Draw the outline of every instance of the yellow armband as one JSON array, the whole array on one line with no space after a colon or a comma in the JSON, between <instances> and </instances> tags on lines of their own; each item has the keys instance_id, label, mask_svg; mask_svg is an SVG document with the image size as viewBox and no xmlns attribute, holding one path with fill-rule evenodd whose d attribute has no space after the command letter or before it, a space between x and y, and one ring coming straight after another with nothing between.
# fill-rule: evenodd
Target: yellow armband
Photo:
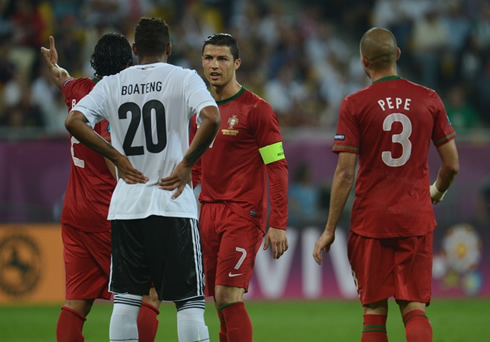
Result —
<instances>
[{"instance_id":1,"label":"yellow armband","mask_svg":"<svg viewBox=\"0 0 490 342\"><path fill-rule=\"evenodd\" d=\"M278 142L273 144L265 146L259 149L260 154L263 160L266 165L285 158L282 142Z\"/></svg>"}]
</instances>

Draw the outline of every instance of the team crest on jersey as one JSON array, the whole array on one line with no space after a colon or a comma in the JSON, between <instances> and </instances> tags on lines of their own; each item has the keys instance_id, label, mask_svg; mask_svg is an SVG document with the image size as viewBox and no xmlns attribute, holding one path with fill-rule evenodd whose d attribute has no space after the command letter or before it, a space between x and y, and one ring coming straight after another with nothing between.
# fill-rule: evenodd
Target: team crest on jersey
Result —
<instances>
[{"instance_id":1,"label":"team crest on jersey","mask_svg":"<svg viewBox=\"0 0 490 342\"><path fill-rule=\"evenodd\" d=\"M237 135L239 131L234 129L234 127L237 123L238 125L239 120L236 115L232 115L228 120L227 122L228 124L228 129L222 129L222 134L225 135L230 135L235 136Z\"/></svg>"}]
</instances>

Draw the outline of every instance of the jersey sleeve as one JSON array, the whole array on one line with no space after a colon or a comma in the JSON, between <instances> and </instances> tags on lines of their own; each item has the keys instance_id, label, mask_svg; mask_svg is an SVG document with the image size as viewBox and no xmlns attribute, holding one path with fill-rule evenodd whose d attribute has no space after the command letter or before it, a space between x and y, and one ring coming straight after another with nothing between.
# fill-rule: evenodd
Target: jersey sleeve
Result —
<instances>
[{"instance_id":1,"label":"jersey sleeve","mask_svg":"<svg viewBox=\"0 0 490 342\"><path fill-rule=\"evenodd\" d=\"M357 122L355 117L350 109L351 104L348 98L345 98L342 102L339 111L339 115L336 133L335 135L333 147L333 152L338 153L340 152L359 153L359 138L360 136Z\"/></svg>"},{"instance_id":2,"label":"jersey sleeve","mask_svg":"<svg viewBox=\"0 0 490 342\"><path fill-rule=\"evenodd\" d=\"M79 103L74 106L71 110L76 110L82 113L87 119L89 123L94 128L96 124L104 119L106 119L105 114L107 106L107 102L108 96L106 95L105 88L106 79L104 78L96 84L96 85L89 94L82 98Z\"/></svg>"},{"instance_id":3,"label":"jersey sleeve","mask_svg":"<svg viewBox=\"0 0 490 342\"><path fill-rule=\"evenodd\" d=\"M288 214L288 201L287 197L288 191L288 166L283 149L282 140L278 118L269 104L264 101L260 101L255 105L251 121L252 130L256 139L258 148L263 160L266 165L269 182L269 189L271 205L271 211L269 221L269 226L280 229L286 229Z\"/></svg>"},{"instance_id":4,"label":"jersey sleeve","mask_svg":"<svg viewBox=\"0 0 490 342\"><path fill-rule=\"evenodd\" d=\"M438 95L434 92L432 92L434 99L434 128L432 134L432 139L435 146L438 147L443 145L456 137L456 133L448 118L445 108L442 101Z\"/></svg>"},{"instance_id":5,"label":"jersey sleeve","mask_svg":"<svg viewBox=\"0 0 490 342\"><path fill-rule=\"evenodd\" d=\"M201 77L194 71L191 71L183 90L187 93L185 97L188 101L187 105L191 109L190 114L191 116L197 113L197 122L200 123L199 115L201 110L206 107L211 106L217 107L216 101L213 98L207 89L205 84Z\"/></svg>"},{"instance_id":6,"label":"jersey sleeve","mask_svg":"<svg viewBox=\"0 0 490 342\"><path fill-rule=\"evenodd\" d=\"M61 92L66 104L68 108L68 110L72 110L71 109L76 102L76 99L74 103L73 102L73 85L77 82L74 82L76 78L69 77L64 80L61 84Z\"/></svg>"},{"instance_id":7,"label":"jersey sleeve","mask_svg":"<svg viewBox=\"0 0 490 342\"><path fill-rule=\"evenodd\" d=\"M192 182L193 188L196 188L198 184L199 184L201 180L202 170L201 157L196 163L193 168L192 171ZM197 131L197 115L193 115L190 122L189 145L192 141Z\"/></svg>"}]
</instances>

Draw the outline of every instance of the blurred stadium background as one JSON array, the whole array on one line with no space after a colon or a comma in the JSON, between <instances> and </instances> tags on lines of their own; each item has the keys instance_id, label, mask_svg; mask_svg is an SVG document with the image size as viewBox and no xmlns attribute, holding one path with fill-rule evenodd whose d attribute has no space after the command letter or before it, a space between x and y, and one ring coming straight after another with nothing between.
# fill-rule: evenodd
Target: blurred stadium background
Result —
<instances>
[{"instance_id":1,"label":"blurred stadium background","mask_svg":"<svg viewBox=\"0 0 490 342\"><path fill-rule=\"evenodd\" d=\"M484 261L490 258L490 41L490 3L486 0L247 0L51 0L0 0L0 309L19 304L62 303L64 293L62 251L58 222L70 165L69 140L63 124L67 111L59 90L53 85L40 53L40 46L48 46L48 35L55 35L60 64L76 77L93 75L88 60L99 37L108 31L120 31L132 44L133 27L141 15L163 16L170 25L173 53L169 62L201 71L200 58L202 42L211 33L226 31L238 37L243 62L238 74L239 82L269 101L279 116L284 138L284 146L290 169L289 220L290 251L278 262L273 262L266 252L260 252L248 300L355 300L356 295L345 253L345 239L348 233L349 213L345 213L337 240L324 266L318 268L311 257L312 248L326 220L330 184L337 157L330 152L336 125L337 110L344 96L369 84L359 62L358 42L362 34L371 26L382 26L393 30L402 51L398 72L401 76L435 89L444 101L450 118L457 131L462 171L442 204L435 208L439 226L436 231L433 282L434 298L462 300L472 298L489 300L490 292L490 267ZM437 172L438 159L435 149L430 150L432 180Z\"/></svg>"}]
</instances>

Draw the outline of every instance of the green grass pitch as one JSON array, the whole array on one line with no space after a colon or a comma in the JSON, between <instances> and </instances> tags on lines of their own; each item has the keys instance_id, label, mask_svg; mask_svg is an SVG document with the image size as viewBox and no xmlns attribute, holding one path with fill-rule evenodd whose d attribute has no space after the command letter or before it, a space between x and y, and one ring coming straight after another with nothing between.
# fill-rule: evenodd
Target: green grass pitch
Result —
<instances>
[{"instance_id":1,"label":"green grass pitch","mask_svg":"<svg viewBox=\"0 0 490 342\"><path fill-rule=\"evenodd\" d=\"M254 329L254 342L284 342L359 341L362 321L362 311L359 301L323 300L321 301L251 301L246 303ZM427 310L434 332L434 342L478 342L490 341L490 299L435 299ZM30 306L21 304L17 305L0 306L0 342L51 342L56 340L55 331L60 305ZM84 335L87 342L108 341L108 328L112 306L110 302L96 302L84 326ZM159 326L157 341L177 341L175 307L170 303L165 303L160 307ZM398 308L394 302L390 301L389 316L387 324L389 341L405 341L404 332ZM218 341L218 321L212 303L208 301L205 316L211 337L211 341Z\"/></svg>"}]
</instances>

